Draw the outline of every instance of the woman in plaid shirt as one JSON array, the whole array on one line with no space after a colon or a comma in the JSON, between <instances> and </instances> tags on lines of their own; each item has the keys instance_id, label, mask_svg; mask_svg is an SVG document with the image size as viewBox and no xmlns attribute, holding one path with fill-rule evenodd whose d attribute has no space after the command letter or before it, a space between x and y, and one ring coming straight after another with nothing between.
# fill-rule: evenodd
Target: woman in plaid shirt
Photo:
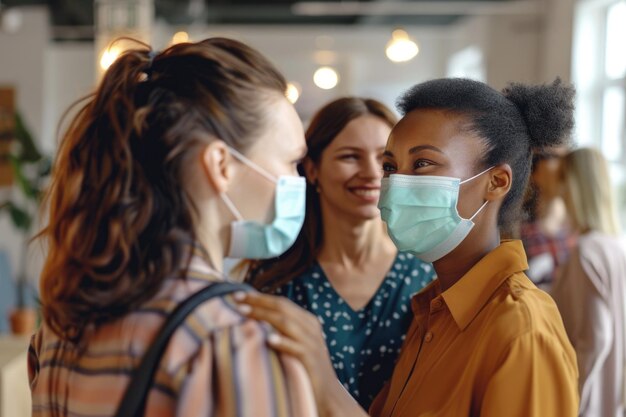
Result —
<instances>
[{"instance_id":1,"label":"woman in plaid shirt","mask_svg":"<svg viewBox=\"0 0 626 417\"><path fill-rule=\"evenodd\" d=\"M234 40L214 38L200 42L175 45L156 55L148 49L129 50L109 68L96 92L88 97L61 141L48 201L49 224L41 234L48 244L48 254L40 283L44 322L30 346L29 366L34 416L113 416L133 372L166 317L178 303L212 281L222 280L222 258L242 243L241 231L273 228L272 217L281 220L279 247L286 251L290 236L300 231L291 219L279 218L277 191L287 183L299 183L296 165L306 152L302 125L292 105L285 98L286 83L282 75L258 52ZM200 305L175 332L158 367L146 406L146 416L311 417L317 415L310 382L300 362L280 354L268 346L268 328L238 313L229 297L218 297ZM271 242L244 239L246 251L255 251ZM239 238L231 232L238 226ZM298 219L297 209L289 213Z\"/></svg>"}]
</instances>

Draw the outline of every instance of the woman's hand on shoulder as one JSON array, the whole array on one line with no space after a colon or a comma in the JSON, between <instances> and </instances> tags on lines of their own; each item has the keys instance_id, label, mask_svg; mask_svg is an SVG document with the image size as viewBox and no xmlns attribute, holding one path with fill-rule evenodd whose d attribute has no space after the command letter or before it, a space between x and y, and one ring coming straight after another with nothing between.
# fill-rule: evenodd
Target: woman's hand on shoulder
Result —
<instances>
[{"instance_id":1,"label":"woman's hand on shoulder","mask_svg":"<svg viewBox=\"0 0 626 417\"><path fill-rule=\"evenodd\" d=\"M239 311L246 316L261 321L268 322L276 331L269 336L268 343L276 350L295 357L302 363L310 376L319 411L321 416L348 415L344 412L350 412L350 416L367 415L341 385L336 376L326 345L321 325L317 317L283 297L251 292L249 293L235 293L234 298L238 303ZM337 414L340 409L346 411Z\"/></svg>"}]
</instances>

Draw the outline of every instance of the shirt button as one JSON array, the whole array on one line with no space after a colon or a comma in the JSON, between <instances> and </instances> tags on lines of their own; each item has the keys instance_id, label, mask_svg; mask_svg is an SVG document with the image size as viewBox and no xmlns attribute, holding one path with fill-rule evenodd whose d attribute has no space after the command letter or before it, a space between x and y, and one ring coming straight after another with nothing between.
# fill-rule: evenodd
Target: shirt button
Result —
<instances>
[{"instance_id":1,"label":"shirt button","mask_svg":"<svg viewBox=\"0 0 626 417\"><path fill-rule=\"evenodd\" d=\"M433 336L432 332L427 332L425 336L425 342L427 342L427 343L432 341L433 337Z\"/></svg>"},{"instance_id":2,"label":"shirt button","mask_svg":"<svg viewBox=\"0 0 626 417\"><path fill-rule=\"evenodd\" d=\"M441 300L442 299L435 299L432 303L432 308L436 310L441 308L443 304Z\"/></svg>"}]
</instances>

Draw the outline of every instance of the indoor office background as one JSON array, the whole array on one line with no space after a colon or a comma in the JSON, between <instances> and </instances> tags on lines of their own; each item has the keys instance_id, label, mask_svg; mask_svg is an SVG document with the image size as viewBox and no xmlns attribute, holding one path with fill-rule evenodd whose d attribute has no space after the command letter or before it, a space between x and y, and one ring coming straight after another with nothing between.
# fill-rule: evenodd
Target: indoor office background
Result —
<instances>
[{"instance_id":1,"label":"indoor office background","mask_svg":"<svg viewBox=\"0 0 626 417\"><path fill-rule=\"evenodd\" d=\"M61 117L73 102L92 91L100 75L124 47L124 42L111 46L110 42L123 34L149 42L159 51L172 43L215 36L233 37L248 43L269 57L290 81L289 96L305 125L317 108L336 97L353 95L377 98L392 108L398 95L414 84L433 78L450 76L473 78L500 89L510 81L537 83L552 82L557 76L577 86L576 144L598 147L611 163L614 186L619 190L621 215L626 218L626 49L626 0L455 0L268 1L246 0L138 0L134 1L34 0L0 0L0 206L0 336L0 417L28 416L28 389L23 371L25 339L10 335L8 317L18 304L36 305L37 279L44 255L37 243L26 249L26 243L41 223L32 199L23 193L20 175L11 174L10 123L4 124L15 112L44 159L24 162L24 176L35 181L55 151ZM34 218L30 227L25 227L14 207L23 208Z\"/></svg>"}]
</instances>

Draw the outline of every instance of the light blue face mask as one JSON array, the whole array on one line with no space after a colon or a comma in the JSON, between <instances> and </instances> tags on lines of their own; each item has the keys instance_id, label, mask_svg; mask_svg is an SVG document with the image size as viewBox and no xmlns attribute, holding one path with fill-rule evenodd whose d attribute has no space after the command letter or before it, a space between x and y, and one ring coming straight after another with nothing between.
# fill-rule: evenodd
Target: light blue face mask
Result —
<instances>
[{"instance_id":1,"label":"light blue face mask","mask_svg":"<svg viewBox=\"0 0 626 417\"><path fill-rule=\"evenodd\" d=\"M231 239L227 257L250 259L266 259L276 257L287 251L294 243L303 225L305 213L306 183L304 177L292 176L281 176L277 178L256 164L234 149L230 149L231 154L241 162L245 164L265 178L276 184L276 191L274 201L275 218L271 224L262 224L255 221L246 221L226 194L221 195L223 201L237 220L231 223Z\"/></svg>"},{"instance_id":2,"label":"light blue face mask","mask_svg":"<svg viewBox=\"0 0 626 417\"><path fill-rule=\"evenodd\" d=\"M380 197L378 206L383 220L387 225L388 233L399 251L407 251L426 262L434 262L444 257L457 247L467 236L474 226L473 220L489 202L484 203L470 219L460 217L457 208L460 185L479 177L493 168L489 168L475 176L463 181L457 178L438 176L428 176L393 174L382 180Z\"/></svg>"}]
</instances>

